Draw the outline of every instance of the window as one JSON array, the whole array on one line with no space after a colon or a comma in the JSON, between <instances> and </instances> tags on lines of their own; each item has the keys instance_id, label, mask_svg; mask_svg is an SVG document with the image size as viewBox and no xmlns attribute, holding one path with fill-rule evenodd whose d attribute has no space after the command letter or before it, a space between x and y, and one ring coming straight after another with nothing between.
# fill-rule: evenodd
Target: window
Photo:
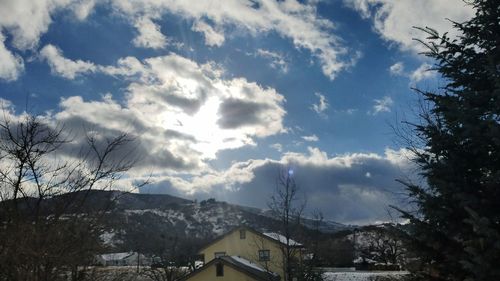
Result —
<instances>
[{"instance_id":1,"label":"window","mask_svg":"<svg viewBox=\"0 0 500 281\"><path fill-rule=\"evenodd\" d=\"M240 239L246 239L246 230L242 229L241 231L240 229Z\"/></svg>"},{"instance_id":2,"label":"window","mask_svg":"<svg viewBox=\"0 0 500 281\"><path fill-rule=\"evenodd\" d=\"M270 261L270 250L260 250L258 251L259 257L259 261Z\"/></svg>"},{"instance_id":3,"label":"window","mask_svg":"<svg viewBox=\"0 0 500 281\"><path fill-rule=\"evenodd\" d=\"M223 264L219 262L219 263L216 264L216 276L224 276L224 269Z\"/></svg>"},{"instance_id":4,"label":"window","mask_svg":"<svg viewBox=\"0 0 500 281\"><path fill-rule=\"evenodd\" d=\"M217 258L221 257L226 256L226 252L215 252L214 255L215 258Z\"/></svg>"}]
</instances>

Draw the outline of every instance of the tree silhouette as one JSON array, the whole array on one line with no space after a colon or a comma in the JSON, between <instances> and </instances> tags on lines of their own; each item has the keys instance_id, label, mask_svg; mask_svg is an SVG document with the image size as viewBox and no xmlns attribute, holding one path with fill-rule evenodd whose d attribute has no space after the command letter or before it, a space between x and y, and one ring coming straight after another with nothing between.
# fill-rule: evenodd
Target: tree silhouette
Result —
<instances>
[{"instance_id":1,"label":"tree silhouette","mask_svg":"<svg viewBox=\"0 0 500 281\"><path fill-rule=\"evenodd\" d=\"M37 116L25 114L18 118L10 117L5 111L0 123L0 280L27 280L40 281L67 280L64 275L71 273L71 280L82 280L83 276L80 271L83 266L91 264L100 246L99 236L102 232L101 222L102 212L92 211L85 203L94 190L103 190L110 189L115 181L135 163L122 149L132 141L125 133L109 138L93 133L83 137L85 146L74 145L76 140L68 138L62 127L53 126Z\"/></svg>"},{"instance_id":2,"label":"tree silhouette","mask_svg":"<svg viewBox=\"0 0 500 281\"><path fill-rule=\"evenodd\" d=\"M305 202L301 201L298 193L299 189L293 176L293 170L289 167L282 167L278 175L276 182L276 188L274 193L271 197L270 201L268 205L274 217L280 222L279 227L280 231L284 238L283 244L280 248L283 256L283 260L280 265L285 276L282 276L283 280L288 281L292 280L294 268L297 266L295 260L299 250L293 244L293 238L297 237L300 227L300 221L302 217L302 213L305 206Z\"/></svg>"},{"instance_id":3,"label":"tree silhouette","mask_svg":"<svg viewBox=\"0 0 500 281\"><path fill-rule=\"evenodd\" d=\"M419 259L420 265L411 275L415 280L500 280L500 242L500 146L500 2L496 0L468 0L475 10L475 17L463 23L453 22L453 26L462 34L456 40L429 27L419 28L429 37L421 41L427 48L425 55L436 60L435 69L443 78L446 86L435 92L417 90L430 105L429 110L421 114L421 124L411 124L422 145L412 148L426 182L423 186L405 182L411 197L418 208L418 212L401 211L410 222L407 238L412 249Z\"/></svg>"}]
</instances>

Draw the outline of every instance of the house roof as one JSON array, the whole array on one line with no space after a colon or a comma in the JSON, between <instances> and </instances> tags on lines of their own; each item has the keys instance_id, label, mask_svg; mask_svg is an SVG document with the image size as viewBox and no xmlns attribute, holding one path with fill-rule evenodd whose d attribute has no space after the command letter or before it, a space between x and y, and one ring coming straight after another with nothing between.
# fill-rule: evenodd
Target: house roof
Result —
<instances>
[{"instance_id":1,"label":"house roof","mask_svg":"<svg viewBox=\"0 0 500 281\"><path fill-rule=\"evenodd\" d=\"M263 233L263 235L267 236L285 245L287 245L287 238L284 236L278 233L270 232L266 233ZM288 239L288 245L289 245L293 247L301 247L304 246L300 243L292 239Z\"/></svg>"},{"instance_id":2,"label":"house roof","mask_svg":"<svg viewBox=\"0 0 500 281\"><path fill-rule=\"evenodd\" d=\"M123 252L119 253L114 253L104 254L100 255L101 259L105 261L118 260L122 260L127 258L133 255L135 253L133 252Z\"/></svg>"},{"instance_id":3,"label":"house roof","mask_svg":"<svg viewBox=\"0 0 500 281\"><path fill-rule=\"evenodd\" d=\"M178 281L188 280L188 279L211 266L216 263L220 262L237 270L257 280L267 281L272 280L281 280L278 274L272 273L268 271L256 264L243 258L235 256L224 256L212 260L197 270L185 276Z\"/></svg>"},{"instance_id":4,"label":"house roof","mask_svg":"<svg viewBox=\"0 0 500 281\"><path fill-rule=\"evenodd\" d=\"M198 251L200 253L211 245L223 239L228 236L234 232L239 230L244 229L262 237L281 244L286 246L286 239L284 236L277 233L262 233L251 228L247 226L243 225L244 226L239 226L234 228L226 233L218 237L203 247ZM303 248L303 245L291 239L289 239L289 245L290 247L299 248Z\"/></svg>"}]
</instances>

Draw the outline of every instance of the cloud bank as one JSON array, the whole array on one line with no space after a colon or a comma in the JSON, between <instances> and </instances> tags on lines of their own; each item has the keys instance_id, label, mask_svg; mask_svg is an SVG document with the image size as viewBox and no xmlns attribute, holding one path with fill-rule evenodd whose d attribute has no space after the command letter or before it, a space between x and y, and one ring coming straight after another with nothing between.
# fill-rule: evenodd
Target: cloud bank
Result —
<instances>
[{"instance_id":1,"label":"cloud bank","mask_svg":"<svg viewBox=\"0 0 500 281\"><path fill-rule=\"evenodd\" d=\"M213 171L187 180L179 177L166 177L154 187L148 190L154 192L165 191L183 194L189 193L193 196L202 198L213 197L250 206L267 207L267 198L274 192L277 177L283 167L291 167L294 171L294 178L301 191L301 196L307 199L308 211L315 209L321 209L329 218L345 223L362 224L376 221L387 217L387 210L389 205L402 205L405 201L404 188L394 179L407 177L411 172L413 167L409 160L410 154L407 150L396 150L386 149L385 153L381 155L372 153L354 153L330 157L324 152L317 148L309 147L307 153L287 152L279 160L267 159L256 159L235 163L225 171Z\"/></svg>"}]
</instances>

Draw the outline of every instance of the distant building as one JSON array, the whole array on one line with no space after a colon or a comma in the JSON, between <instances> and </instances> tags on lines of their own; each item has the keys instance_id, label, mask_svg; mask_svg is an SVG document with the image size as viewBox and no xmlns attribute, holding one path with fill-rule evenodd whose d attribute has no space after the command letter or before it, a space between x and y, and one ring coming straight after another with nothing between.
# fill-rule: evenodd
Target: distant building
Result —
<instances>
[{"instance_id":1,"label":"distant building","mask_svg":"<svg viewBox=\"0 0 500 281\"><path fill-rule=\"evenodd\" d=\"M262 233L245 226L241 226L221 236L200 250L199 254L203 255L205 264L203 267L187 276L183 280L204 280L208 281L213 280L278 280L285 275L283 269L284 261L283 250L286 245L286 238L280 234L274 233ZM302 255L303 245L293 240L289 240L288 245L294 249L293 254L298 261L302 261Z\"/></svg>"},{"instance_id":2,"label":"distant building","mask_svg":"<svg viewBox=\"0 0 500 281\"><path fill-rule=\"evenodd\" d=\"M143 255L136 252L123 252L121 253L112 253L99 255L96 257L97 263L103 266L134 266L138 265L145 266L151 264L150 260Z\"/></svg>"}]
</instances>

